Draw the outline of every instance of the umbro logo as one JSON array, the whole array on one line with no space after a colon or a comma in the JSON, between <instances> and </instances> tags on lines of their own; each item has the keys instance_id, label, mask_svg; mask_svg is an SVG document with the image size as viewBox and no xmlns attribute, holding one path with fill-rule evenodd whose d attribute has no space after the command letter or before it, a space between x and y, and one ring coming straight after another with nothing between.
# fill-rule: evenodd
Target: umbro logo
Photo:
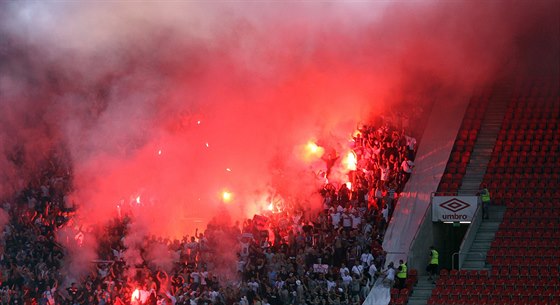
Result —
<instances>
[{"instance_id":1,"label":"umbro logo","mask_svg":"<svg viewBox=\"0 0 560 305\"><path fill-rule=\"evenodd\" d=\"M464 209L470 207L470 204L455 198L452 199L444 202L440 204L440 207L444 208L450 211L455 213Z\"/></svg>"}]
</instances>

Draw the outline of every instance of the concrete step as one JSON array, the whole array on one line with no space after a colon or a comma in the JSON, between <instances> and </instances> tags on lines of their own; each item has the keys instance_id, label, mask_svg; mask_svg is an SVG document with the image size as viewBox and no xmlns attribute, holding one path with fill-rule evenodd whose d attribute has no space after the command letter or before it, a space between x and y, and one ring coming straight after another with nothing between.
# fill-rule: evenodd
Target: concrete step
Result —
<instances>
[{"instance_id":1,"label":"concrete step","mask_svg":"<svg viewBox=\"0 0 560 305\"><path fill-rule=\"evenodd\" d=\"M485 221L481 223L479 228L479 232L487 230L491 230L494 232L496 232L499 228L499 226L501 222L493 221Z\"/></svg>"},{"instance_id":2,"label":"concrete step","mask_svg":"<svg viewBox=\"0 0 560 305\"><path fill-rule=\"evenodd\" d=\"M475 180L478 178L478 179L483 178L484 174L483 173L473 172L471 171L469 174L468 170L463 180L463 183L476 183L480 184L480 181Z\"/></svg>"},{"instance_id":3,"label":"concrete step","mask_svg":"<svg viewBox=\"0 0 560 305\"><path fill-rule=\"evenodd\" d=\"M463 264L463 268L484 269L485 267L485 261L477 260L465 260Z\"/></svg>"},{"instance_id":4,"label":"concrete step","mask_svg":"<svg viewBox=\"0 0 560 305\"><path fill-rule=\"evenodd\" d=\"M467 166L465 175L464 176L462 182L474 182L475 177L481 175L480 170L482 167L486 168L486 163L482 163L478 164L469 163Z\"/></svg>"},{"instance_id":5,"label":"concrete step","mask_svg":"<svg viewBox=\"0 0 560 305\"><path fill-rule=\"evenodd\" d=\"M476 147L477 149L481 148L481 149L493 151L493 149L494 145L489 141L481 140L483 139L479 138L476 143ZM488 143L485 143L486 142Z\"/></svg>"},{"instance_id":6,"label":"concrete step","mask_svg":"<svg viewBox=\"0 0 560 305\"><path fill-rule=\"evenodd\" d=\"M477 241L475 240L472 245L470 251L472 251L487 252L490 248L491 244L490 240L489 242L483 242Z\"/></svg>"},{"instance_id":7,"label":"concrete step","mask_svg":"<svg viewBox=\"0 0 560 305\"><path fill-rule=\"evenodd\" d=\"M494 240L495 236L495 232L487 232L489 231L484 232L478 231L475 237L475 241L490 241Z\"/></svg>"},{"instance_id":8,"label":"concrete step","mask_svg":"<svg viewBox=\"0 0 560 305\"><path fill-rule=\"evenodd\" d=\"M477 181L471 180L475 178L473 177L469 177L468 180L464 180L462 185L464 189L473 189L480 190L480 180ZM470 175L473 176L475 175Z\"/></svg>"},{"instance_id":9,"label":"concrete step","mask_svg":"<svg viewBox=\"0 0 560 305\"><path fill-rule=\"evenodd\" d=\"M465 259L465 260L469 260L476 261L481 260L485 261L487 253L485 252L478 251L476 252L472 251L468 253Z\"/></svg>"},{"instance_id":10,"label":"concrete step","mask_svg":"<svg viewBox=\"0 0 560 305\"><path fill-rule=\"evenodd\" d=\"M432 290L435 286L434 284L434 287L432 287L424 289L416 287L413 290L413 294L416 300L417 299L424 299L426 300L431 296Z\"/></svg>"},{"instance_id":11,"label":"concrete step","mask_svg":"<svg viewBox=\"0 0 560 305\"><path fill-rule=\"evenodd\" d=\"M492 268L489 268L486 264L484 268L468 267L464 267L464 266L460 269L469 270L489 270Z\"/></svg>"},{"instance_id":12,"label":"concrete step","mask_svg":"<svg viewBox=\"0 0 560 305\"><path fill-rule=\"evenodd\" d=\"M491 158L491 153L493 152L476 152L474 149L471 153L471 157L469 161L472 162L476 162L478 158L479 159L487 158ZM491 142L494 143L494 141ZM493 143L492 146L493 148Z\"/></svg>"},{"instance_id":13,"label":"concrete step","mask_svg":"<svg viewBox=\"0 0 560 305\"><path fill-rule=\"evenodd\" d=\"M502 222L504 214L505 214L506 208L505 206L501 206L491 205L488 210L489 212L489 220L484 220L487 221L491 222L493 221L497 221L500 223Z\"/></svg>"},{"instance_id":14,"label":"concrete step","mask_svg":"<svg viewBox=\"0 0 560 305\"><path fill-rule=\"evenodd\" d=\"M427 300L419 299L417 299L409 298L408 303L406 304L411 305L427 305Z\"/></svg>"},{"instance_id":15,"label":"concrete step","mask_svg":"<svg viewBox=\"0 0 560 305\"><path fill-rule=\"evenodd\" d=\"M432 291L435 287L433 280L428 280L428 276L424 275L418 277L418 281L414 288L410 297L407 304L411 305L423 305L427 304L427 300L430 298Z\"/></svg>"},{"instance_id":16,"label":"concrete step","mask_svg":"<svg viewBox=\"0 0 560 305\"><path fill-rule=\"evenodd\" d=\"M483 176L477 174L477 175L472 174L467 176L467 174L466 173L464 180L462 181L462 185L466 187L463 188L467 188L472 189L473 187L478 190L480 190L480 180Z\"/></svg>"}]
</instances>

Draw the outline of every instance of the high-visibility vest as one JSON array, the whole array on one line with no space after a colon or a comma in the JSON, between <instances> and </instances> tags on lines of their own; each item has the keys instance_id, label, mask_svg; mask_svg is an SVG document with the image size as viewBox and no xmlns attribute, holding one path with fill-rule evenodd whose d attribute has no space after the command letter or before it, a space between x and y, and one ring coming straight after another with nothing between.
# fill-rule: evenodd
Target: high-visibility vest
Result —
<instances>
[{"instance_id":1,"label":"high-visibility vest","mask_svg":"<svg viewBox=\"0 0 560 305\"><path fill-rule=\"evenodd\" d=\"M482 202L489 202L490 200L490 196L489 192L487 188L485 188L481 193L481 198Z\"/></svg>"},{"instance_id":2,"label":"high-visibility vest","mask_svg":"<svg viewBox=\"0 0 560 305\"><path fill-rule=\"evenodd\" d=\"M432 250L431 249L432 255L431 259L430 264L433 264L438 265L439 263L439 254L436 250Z\"/></svg>"},{"instance_id":3,"label":"high-visibility vest","mask_svg":"<svg viewBox=\"0 0 560 305\"><path fill-rule=\"evenodd\" d=\"M400 265L401 269L400 270L397 274L397 277L400 278L406 278L407 276L407 267L405 263L404 263Z\"/></svg>"}]
</instances>

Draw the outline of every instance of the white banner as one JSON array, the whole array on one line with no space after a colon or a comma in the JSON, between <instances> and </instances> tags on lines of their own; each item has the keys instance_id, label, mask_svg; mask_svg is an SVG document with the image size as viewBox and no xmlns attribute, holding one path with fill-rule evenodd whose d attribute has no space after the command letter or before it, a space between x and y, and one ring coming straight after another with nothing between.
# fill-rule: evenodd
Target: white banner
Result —
<instances>
[{"instance_id":1,"label":"white banner","mask_svg":"<svg viewBox=\"0 0 560 305\"><path fill-rule=\"evenodd\" d=\"M449 222L472 221L478 202L478 196L434 196L432 199L432 221L435 222L440 221Z\"/></svg>"}]
</instances>

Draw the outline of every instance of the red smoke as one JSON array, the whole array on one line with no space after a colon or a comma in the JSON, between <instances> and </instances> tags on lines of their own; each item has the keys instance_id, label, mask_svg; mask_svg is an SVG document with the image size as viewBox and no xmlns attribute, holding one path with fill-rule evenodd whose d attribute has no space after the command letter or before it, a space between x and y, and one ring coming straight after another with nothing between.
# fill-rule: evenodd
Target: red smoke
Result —
<instances>
[{"instance_id":1,"label":"red smoke","mask_svg":"<svg viewBox=\"0 0 560 305\"><path fill-rule=\"evenodd\" d=\"M540 25L557 32L558 19L549 12L559 5L547 1L531 4L500 2L422 2L404 4L370 3L272 4L238 3L224 6L183 3L126 5L113 3L97 5L65 3L42 4L30 2L3 4L2 35L8 43L0 57L4 75L0 81L0 121L5 127L0 133L0 147L5 153L0 160L3 170L2 193L9 194L55 143L63 143L71 157L74 182L73 201L79 205L80 223L98 223L132 208L137 226L144 226L145 234L179 237L205 227L210 218L228 213L236 220L267 209L270 193L279 193L283 198L311 208L321 205L316 190L323 181L314 175L321 162L302 159L301 150L311 140L342 155L356 127L380 115L388 117L410 115L419 108L429 108L431 101L451 95L468 96L474 87L491 83L495 78L534 59L517 37ZM542 39L543 46L557 51L559 43ZM22 161L14 162L13 151L23 150ZM223 202L223 191L231 192L231 202Z\"/></svg>"}]
</instances>

